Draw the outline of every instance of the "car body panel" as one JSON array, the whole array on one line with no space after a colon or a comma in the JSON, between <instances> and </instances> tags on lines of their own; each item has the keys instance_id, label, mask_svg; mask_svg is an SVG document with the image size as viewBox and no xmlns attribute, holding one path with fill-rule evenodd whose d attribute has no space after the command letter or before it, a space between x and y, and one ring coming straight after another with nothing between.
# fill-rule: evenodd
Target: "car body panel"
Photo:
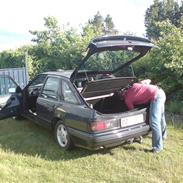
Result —
<instances>
[{"instance_id":1,"label":"car body panel","mask_svg":"<svg viewBox=\"0 0 183 183\"><path fill-rule=\"evenodd\" d=\"M75 144L78 146L89 149L90 150L96 150L105 148L114 147L122 144L126 142L128 139L137 138L140 136L142 136L147 135L147 134L150 130L150 128L148 124L142 123L139 127L139 125L122 129L115 130L106 132L102 134L103 133L98 134L94 134L76 130L77 129L69 128L69 131Z\"/></svg>"}]
</instances>

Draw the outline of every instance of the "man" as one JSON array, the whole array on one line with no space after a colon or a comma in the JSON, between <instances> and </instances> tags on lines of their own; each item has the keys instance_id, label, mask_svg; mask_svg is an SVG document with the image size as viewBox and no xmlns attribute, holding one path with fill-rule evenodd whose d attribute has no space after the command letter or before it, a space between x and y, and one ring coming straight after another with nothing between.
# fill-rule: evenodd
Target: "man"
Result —
<instances>
[{"instance_id":1,"label":"man","mask_svg":"<svg viewBox=\"0 0 183 183\"><path fill-rule=\"evenodd\" d=\"M163 139L166 138L166 129L165 112L165 108L164 106L166 98L165 94L163 90L154 85L150 84L151 80L144 80L139 83L135 83L129 88L125 91L123 93L123 97L126 104L129 110L133 109L136 105L146 104L150 103L150 119L149 117L150 124L152 131L152 152L157 153L163 150Z\"/></svg>"}]
</instances>

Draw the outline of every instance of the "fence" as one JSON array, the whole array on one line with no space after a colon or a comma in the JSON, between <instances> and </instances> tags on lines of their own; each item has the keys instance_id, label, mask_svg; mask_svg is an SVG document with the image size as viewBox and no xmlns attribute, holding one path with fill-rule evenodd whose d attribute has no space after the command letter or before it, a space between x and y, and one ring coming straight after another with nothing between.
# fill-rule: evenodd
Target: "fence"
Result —
<instances>
[{"instance_id":1,"label":"fence","mask_svg":"<svg viewBox=\"0 0 183 183\"><path fill-rule=\"evenodd\" d=\"M18 83L21 88L23 88L27 85L28 81L29 80L27 71L25 67L21 67L23 68L10 68L0 69L0 75L6 75L10 76Z\"/></svg>"}]
</instances>

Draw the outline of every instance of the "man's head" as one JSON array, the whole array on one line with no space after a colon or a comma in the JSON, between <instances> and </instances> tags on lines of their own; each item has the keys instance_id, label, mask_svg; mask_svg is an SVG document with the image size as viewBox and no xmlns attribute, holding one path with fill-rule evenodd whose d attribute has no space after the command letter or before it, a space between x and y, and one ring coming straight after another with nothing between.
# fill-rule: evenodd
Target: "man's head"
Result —
<instances>
[{"instance_id":1,"label":"man's head","mask_svg":"<svg viewBox=\"0 0 183 183\"><path fill-rule=\"evenodd\" d=\"M120 94L121 92L120 96L121 94L121 99L123 99L128 89L132 87L132 85L127 85L126 87L122 88Z\"/></svg>"},{"instance_id":2,"label":"man's head","mask_svg":"<svg viewBox=\"0 0 183 183\"><path fill-rule=\"evenodd\" d=\"M146 79L139 82L141 84L150 84L151 82L151 80L150 79Z\"/></svg>"}]
</instances>

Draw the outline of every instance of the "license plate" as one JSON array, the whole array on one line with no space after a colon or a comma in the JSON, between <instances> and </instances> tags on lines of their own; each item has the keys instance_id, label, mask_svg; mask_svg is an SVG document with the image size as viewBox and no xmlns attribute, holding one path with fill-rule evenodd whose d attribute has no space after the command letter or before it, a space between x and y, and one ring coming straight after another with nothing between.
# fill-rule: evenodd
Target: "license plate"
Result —
<instances>
[{"instance_id":1,"label":"license plate","mask_svg":"<svg viewBox=\"0 0 183 183\"><path fill-rule=\"evenodd\" d=\"M130 126L144 122L144 118L143 114L138 114L140 115L131 116L123 118L121 118L121 127L125 127Z\"/></svg>"}]
</instances>

